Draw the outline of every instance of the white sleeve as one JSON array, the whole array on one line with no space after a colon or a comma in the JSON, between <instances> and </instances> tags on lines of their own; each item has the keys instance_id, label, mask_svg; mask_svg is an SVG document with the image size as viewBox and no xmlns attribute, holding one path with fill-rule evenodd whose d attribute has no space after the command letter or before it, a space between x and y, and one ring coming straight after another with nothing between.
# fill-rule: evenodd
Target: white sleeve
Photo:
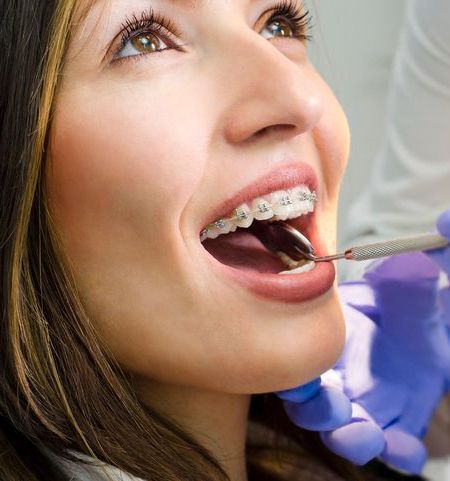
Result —
<instances>
[{"instance_id":1,"label":"white sleeve","mask_svg":"<svg viewBox=\"0 0 450 481\"><path fill-rule=\"evenodd\" d=\"M50 459L60 468L70 481L145 481L143 480L132 476L108 464L101 462L97 462L89 456L73 451L71 453L80 459L79 463L58 457L48 449L41 448ZM92 464L87 464L80 461L87 461Z\"/></svg>"},{"instance_id":2,"label":"white sleeve","mask_svg":"<svg viewBox=\"0 0 450 481\"><path fill-rule=\"evenodd\" d=\"M408 5L405 23L396 56L388 104L388 114L383 142L374 163L372 173L368 176L366 189L349 210L343 242L346 248L364 242L370 242L397 236L425 232L433 229L438 215L450 207L450 0L411 0ZM357 262L341 263L344 280L361 276L364 266Z\"/></svg>"}]
</instances>

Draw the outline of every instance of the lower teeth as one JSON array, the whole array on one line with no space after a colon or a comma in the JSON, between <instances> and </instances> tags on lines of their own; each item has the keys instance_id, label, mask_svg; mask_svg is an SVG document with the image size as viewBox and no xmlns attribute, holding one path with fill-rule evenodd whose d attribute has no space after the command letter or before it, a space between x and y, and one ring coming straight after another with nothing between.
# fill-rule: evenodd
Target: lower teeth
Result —
<instances>
[{"instance_id":1,"label":"lower teeth","mask_svg":"<svg viewBox=\"0 0 450 481\"><path fill-rule=\"evenodd\" d=\"M314 269L316 265L315 262L311 261L297 268L286 271L283 271L278 274L280 275L298 274L308 272Z\"/></svg>"},{"instance_id":2,"label":"lower teeth","mask_svg":"<svg viewBox=\"0 0 450 481\"><path fill-rule=\"evenodd\" d=\"M297 260L299 261L294 260L282 251L277 251L276 253L278 256L289 269L290 270L283 271L278 273L283 275L288 274L298 274L307 272L312 270L315 266L315 262L305 259Z\"/></svg>"},{"instance_id":3,"label":"lower teeth","mask_svg":"<svg viewBox=\"0 0 450 481\"><path fill-rule=\"evenodd\" d=\"M281 251L277 251L276 253L277 255L286 266L287 267L291 269L295 269L296 268L304 265L304 261L296 261L283 252Z\"/></svg>"}]
</instances>

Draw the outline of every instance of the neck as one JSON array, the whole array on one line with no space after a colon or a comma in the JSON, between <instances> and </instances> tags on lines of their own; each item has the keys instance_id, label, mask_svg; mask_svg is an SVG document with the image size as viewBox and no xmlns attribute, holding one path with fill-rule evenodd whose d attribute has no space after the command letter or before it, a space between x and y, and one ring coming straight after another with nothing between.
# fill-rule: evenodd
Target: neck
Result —
<instances>
[{"instance_id":1,"label":"neck","mask_svg":"<svg viewBox=\"0 0 450 481\"><path fill-rule=\"evenodd\" d=\"M139 393L144 402L156 409L156 410L173 418L202 445L209 450L225 469L231 481L248 481L247 474L245 453L249 410L251 395L241 395L198 390L181 386L145 382L139 384Z\"/></svg>"}]
</instances>

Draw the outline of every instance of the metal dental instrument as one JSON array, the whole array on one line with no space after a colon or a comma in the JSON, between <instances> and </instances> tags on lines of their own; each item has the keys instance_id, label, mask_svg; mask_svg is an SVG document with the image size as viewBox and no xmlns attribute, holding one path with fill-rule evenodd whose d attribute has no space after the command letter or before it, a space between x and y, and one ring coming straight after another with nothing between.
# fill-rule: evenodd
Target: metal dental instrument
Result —
<instances>
[{"instance_id":1,"label":"metal dental instrument","mask_svg":"<svg viewBox=\"0 0 450 481\"><path fill-rule=\"evenodd\" d=\"M294 260L300 260L303 258L316 262L324 262L342 259L360 261L386 257L396 255L401 253L430 250L445 247L450 245L449 240L437 234L423 234L410 237L399 238L375 243L352 247L348 249L344 252L333 255L320 257L315 255L313 246L306 236L290 225L285 222L280 221L276 221L269 224L254 223L257 225L252 226L252 231L267 248L275 252L282 252L286 254Z\"/></svg>"}]
</instances>

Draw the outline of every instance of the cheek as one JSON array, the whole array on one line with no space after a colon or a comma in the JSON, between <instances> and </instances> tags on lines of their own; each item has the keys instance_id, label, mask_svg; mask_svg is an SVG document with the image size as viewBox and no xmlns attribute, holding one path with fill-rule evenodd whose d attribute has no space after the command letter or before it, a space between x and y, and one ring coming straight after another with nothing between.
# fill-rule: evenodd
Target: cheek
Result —
<instances>
[{"instance_id":1,"label":"cheek","mask_svg":"<svg viewBox=\"0 0 450 481\"><path fill-rule=\"evenodd\" d=\"M325 188L328 199L331 203L337 202L340 185L349 156L350 142L350 134L347 119L340 105L330 90L325 85L324 92L327 107L318 127L313 132L314 140L321 159L321 166Z\"/></svg>"},{"instance_id":2,"label":"cheek","mask_svg":"<svg viewBox=\"0 0 450 481\"><path fill-rule=\"evenodd\" d=\"M321 237L325 240L330 253L336 251L336 215L340 186L349 155L350 137L347 119L340 105L329 88L320 80L323 85L323 92L326 108L320 122L313 132L314 141L319 157L323 183L323 203L317 207L320 219L319 230Z\"/></svg>"},{"instance_id":3,"label":"cheek","mask_svg":"<svg viewBox=\"0 0 450 481\"><path fill-rule=\"evenodd\" d=\"M50 148L46 171L47 190L50 205L67 254L74 268L83 303L89 316L93 319L101 335L123 365L133 371L151 372L155 377L162 373L153 371L147 366L167 365L174 356L172 350L179 352L188 337L193 347L179 363L175 362L174 373L183 362L187 365L194 351L205 317L185 319L182 313L191 311L197 292L187 283L186 250L180 230L180 219L201 181L207 156L205 151L208 116L198 111L198 98L180 93L179 98L153 94L146 97L146 89L121 89L121 95L117 95L117 88L90 90L84 87L73 86L64 90L57 99L50 136Z\"/></svg>"},{"instance_id":4,"label":"cheek","mask_svg":"<svg viewBox=\"0 0 450 481\"><path fill-rule=\"evenodd\" d=\"M81 89L78 93L60 97L57 105L51 135L51 151L48 184L52 197L58 206L60 219L68 229L74 229L78 232L92 226L90 221L107 224L118 221L141 226L170 224L169 218L176 219L194 191L203 170L199 155L192 155L192 138L185 129L177 128L182 119L173 106L161 105L161 98L146 98L141 95L134 94L111 97L100 93L96 96ZM153 235L154 242L159 239Z\"/></svg>"}]
</instances>

